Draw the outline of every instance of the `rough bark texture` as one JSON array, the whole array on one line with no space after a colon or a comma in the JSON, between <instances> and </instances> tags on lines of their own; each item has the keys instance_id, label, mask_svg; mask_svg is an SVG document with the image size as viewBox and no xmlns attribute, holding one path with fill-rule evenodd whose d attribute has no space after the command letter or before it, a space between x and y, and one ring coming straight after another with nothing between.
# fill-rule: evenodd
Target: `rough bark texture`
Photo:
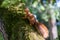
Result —
<instances>
[{"instance_id":1,"label":"rough bark texture","mask_svg":"<svg viewBox=\"0 0 60 40\"><path fill-rule=\"evenodd\" d=\"M8 40L8 38L6 32L4 28L4 25L1 19L0 20L0 33L1 31L4 39L4 40Z\"/></svg>"}]
</instances>

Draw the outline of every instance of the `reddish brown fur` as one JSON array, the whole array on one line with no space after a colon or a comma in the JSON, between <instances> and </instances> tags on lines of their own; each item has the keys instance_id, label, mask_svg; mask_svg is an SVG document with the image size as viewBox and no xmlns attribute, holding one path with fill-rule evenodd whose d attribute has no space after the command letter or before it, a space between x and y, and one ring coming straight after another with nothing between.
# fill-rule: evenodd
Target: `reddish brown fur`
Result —
<instances>
[{"instance_id":1,"label":"reddish brown fur","mask_svg":"<svg viewBox=\"0 0 60 40\"><path fill-rule=\"evenodd\" d=\"M49 32L46 26L43 24L37 21L36 20L33 14L30 13L28 8L26 8L25 11L26 15L25 13L25 18L27 18L29 20L30 24L31 25L35 25L35 27L39 33L41 33L44 38L47 38L49 36Z\"/></svg>"},{"instance_id":2,"label":"reddish brown fur","mask_svg":"<svg viewBox=\"0 0 60 40\"><path fill-rule=\"evenodd\" d=\"M46 38L49 36L49 32L46 26L43 24L39 22L36 22L35 25L36 28L40 34L42 34L43 37Z\"/></svg>"},{"instance_id":3,"label":"reddish brown fur","mask_svg":"<svg viewBox=\"0 0 60 40\"><path fill-rule=\"evenodd\" d=\"M25 11L26 15L25 13L25 18L27 18L29 20L30 24L30 25L34 25L34 24L36 20L33 14L30 13L28 8L26 8Z\"/></svg>"}]
</instances>

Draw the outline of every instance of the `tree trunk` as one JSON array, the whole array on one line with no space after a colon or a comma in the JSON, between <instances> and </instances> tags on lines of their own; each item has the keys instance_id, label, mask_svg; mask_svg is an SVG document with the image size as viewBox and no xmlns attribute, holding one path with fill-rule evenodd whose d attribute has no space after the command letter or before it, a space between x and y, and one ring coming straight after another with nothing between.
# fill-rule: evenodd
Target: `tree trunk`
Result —
<instances>
[{"instance_id":1,"label":"tree trunk","mask_svg":"<svg viewBox=\"0 0 60 40\"><path fill-rule=\"evenodd\" d=\"M49 11L50 19L49 17L49 22L50 30L49 28L50 32L50 40L54 40L58 37L56 24L56 20L53 8L50 8ZM52 5L48 5L51 7L52 7Z\"/></svg>"},{"instance_id":2,"label":"tree trunk","mask_svg":"<svg viewBox=\"0 0 60 40\"><path fill-rule=\"evenodd\" d=\"M8 40L8 39L5 29L4 31L4 26L3 28L4 24L2 22L1 18L0 20L0 31L1 31L4 38L4 40Z\"/></svg>"}]
</instances>

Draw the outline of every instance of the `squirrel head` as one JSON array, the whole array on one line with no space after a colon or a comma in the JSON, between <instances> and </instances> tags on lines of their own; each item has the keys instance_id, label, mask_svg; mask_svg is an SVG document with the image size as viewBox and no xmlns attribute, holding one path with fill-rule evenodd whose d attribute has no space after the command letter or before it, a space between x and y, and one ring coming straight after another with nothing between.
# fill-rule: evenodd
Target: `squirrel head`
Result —
<instances>
[{"instance_id":1,"label":"squirrel head","mask_svg":"<svg viewBox=\"0 0 60 40\"><path fill-rule=\"evenodd\" d=\"M24 12L25 10L25 12L29 12L29 8L25 8Z\"/></svg>"}]
</instances>

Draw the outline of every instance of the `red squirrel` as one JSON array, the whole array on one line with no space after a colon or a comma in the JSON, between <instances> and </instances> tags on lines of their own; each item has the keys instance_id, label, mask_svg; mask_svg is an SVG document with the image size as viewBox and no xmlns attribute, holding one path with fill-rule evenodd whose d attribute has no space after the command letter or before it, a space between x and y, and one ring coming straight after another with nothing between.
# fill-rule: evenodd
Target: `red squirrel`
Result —
<instances>
[{"instance_id":1,"label":"red squirrel","mask_svg":"<svg viewBox=\"0 0 60 40\"><path fill-rule=\"evenodd\" d=\"M30 24L30 25L34 25L34 24L36 20L33 14L29 12L29 9L27 7L25 10L26 15L25 13L25 18L27 18L29 20Z\"/></svg>"},{"instance_id":2,"label":"red squirrel","mask_svg":"<svg viewBox=\"0 0 60 40\"><path fill-rule=\"evenodd\" d=\"M30 25L34 25L37 30L40 34L42 34L43 37L46 38L49 36L49 32L46 26L43 24L37 21L36 20L33 14L30 13L28 8L26 8L25 11L26 15L25 13L25 18L27 18L29 20L30 24Z\"/></svg>"}]
</instances>

